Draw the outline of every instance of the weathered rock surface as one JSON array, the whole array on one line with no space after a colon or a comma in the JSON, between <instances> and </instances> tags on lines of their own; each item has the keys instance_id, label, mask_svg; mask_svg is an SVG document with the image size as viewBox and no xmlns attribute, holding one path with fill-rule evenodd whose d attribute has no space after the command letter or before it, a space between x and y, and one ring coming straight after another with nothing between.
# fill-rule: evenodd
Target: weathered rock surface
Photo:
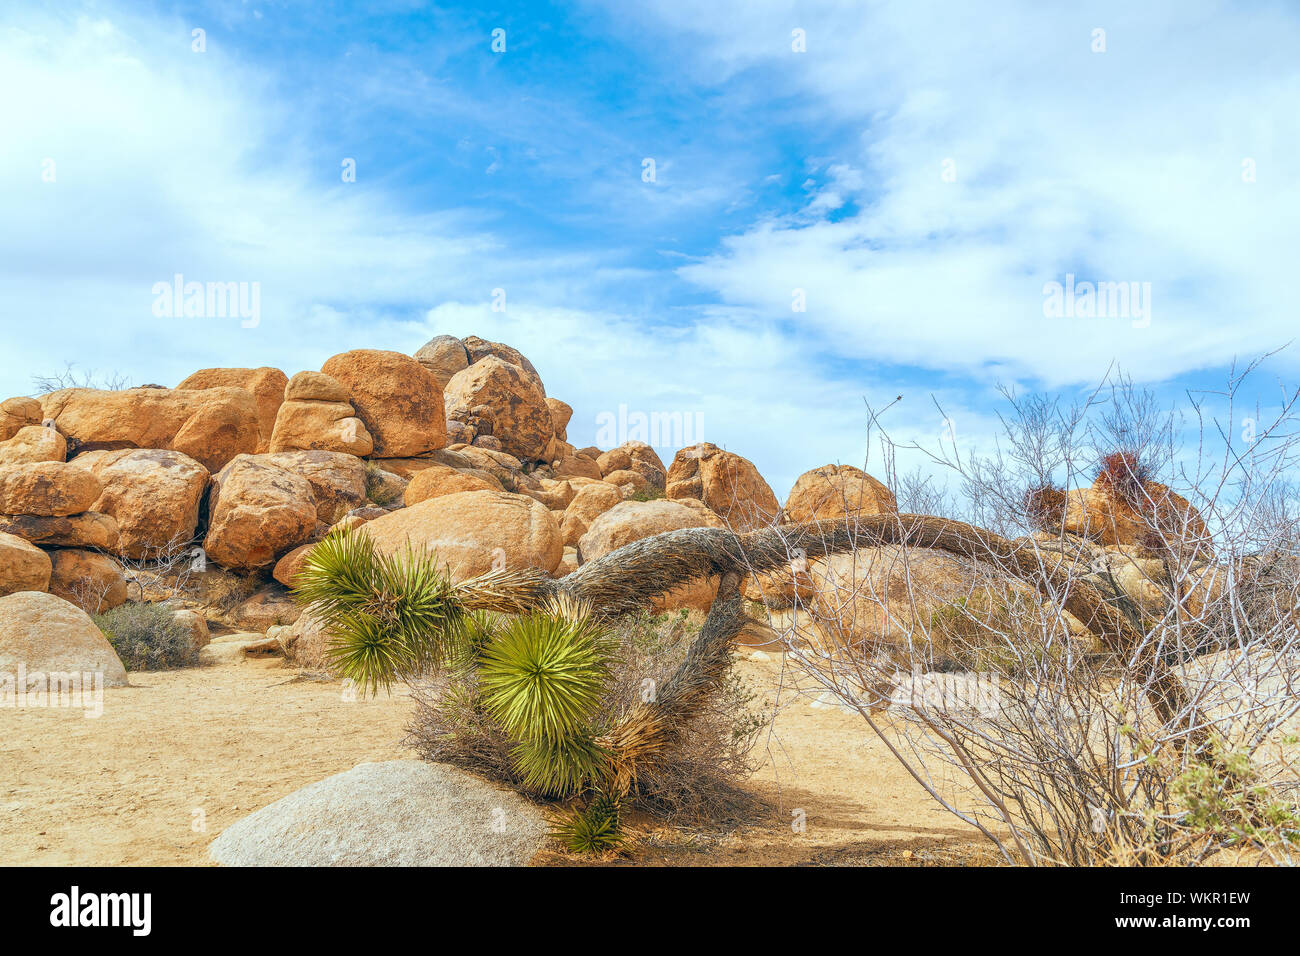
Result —
<instances>
[{"instance_id":1,"label":"weathered rock surface","mask_svg":"<svg viewBox=\"0 0 1300 956\"><path fill-rule=\"evenodd\" d=\"M200 463L180 452L155 449L86 452L73 459L70 465L87 470L101 482L102 491L90 510L112 516L117 526L121 553L132 559L151 558L179 550L195 537L201 504L209 482L209 472Z\"/></svg>"},{"instance_id":2,"label":"weathered rock surface","mask_svg":"<svg viewBox=\"0 0 1300 956\"><path fill-rule=\"evenodd\" d=\"M90 510L103 489L99 479L89 472L62 462L35 462L0 466L0 514L58 517L80 514Z\"/></svg>"},{"instance_id":3,"label":"weathered rock surface","mask_svg":"<svg viewBox=\"0 0 1300 956\"><path fill-rule=\"evenodd\" d=\"M279 407L284 399L288 380L283 370L267 367L253 368L214 368L201 370L191 375L177 385L177 389L203 389L219 387L243 388L253 395L257 406L258 428L258 441L256 451L260 453L268 450Z\"/></svg>"},{"instance_id":4,"label":"weathered rock surface","mask_svg":"<svg viewBox=\"0 0 1300 956\"><path fill-rule=\"evenodd\" d=\"M214 473L239 454L256 452L259 439L258 408L253 394L242 388L219 388L196 390L141 388L114 391L74 388L52 392L42 397L43 419L53 419L59 431L69 440L70 452L132 448L179 450Z\"/></svg>"},{"instance_id":5,"label":"weathered rock surface","mask_svg":"<svg viewBox=\"0 0 1300 956\"><path fill-rule=\"evenodd\" d=\"M21 591L48 591L52 570L52 563L48 554L22 538L11 534L0 532L0 596Z\"/></svg>"},{"instance_id":6,"label":"weathered rock surface","mask_svg":"<svg viewBox=\"0 0 1300 956\"><path fill-rule=\"evenodd\" d=\"M501 441L504 451L522 461L541 461L552 435L552 422L544 391L526 374L525 370L494 355L488 355L452 377L447 385L445 395L447 416L466 421L455 409L486 405L491 408L495 419L492 435Z\"/></svg>"},{"instance_id":7,"label":"weathered rock surface","mask_svg":"<svg viewBox=\"0 0 1300 956\"><path fill-rule=\"evenodd\" d=\"M723 450L711 443L702 443L679 450L667 475L666 497L670 499L694 498L701 501L736 531L747 531L766 526L778 520L781 508L773 492L752 463L743 457Z\"/></svg>"},{"instance_id":8,"label":"weathered rock surface","mask_svg":"<svg viewBox=\"0 0 1300 956\"><path fill-rule=\"evenodd\" d=\"M529 496L482 490L455 493L430 499L374 520L363 526L381 553L401 553L407 544L436 553L439 563L447 566L454 581L464 580L497 567L513 568L534 567L550 573L562 558L563 545L559 527L548 509Z\"/></svg>"},{"instance_id":9,"label":"weathered rock surface","mask_svg":"<svg viewBox=\"0 0 1300 956\"><path fill-rule=\"evenodd\" d=\"M447 466L436 465L415 473L406 488L404 494L405 505L410 506L432 498L457 492L482 490L499 491L503 490L501 484L495 478L458 471Z\"/></svg>"},{"instance_id":10,"label":"weathered rock surface","mask_svg":"<svg viewBox=\"0 0 1300 956\"><path fill-rule=\"evenodd\" d=\"M441 387L445 388L446 384L456 373L468 367L469 359L466 349L458 338L448 335L440 335L434 337L415 353L414 358L435 376Z\"/></svg>"},{"instance_id":11,"label":"weathered rock surface","mask_svg":"<svg viewBox=\"0 0 1300 956\"><path fill-rule=\"evenodd\" d=\"M484 781L446 765L409 759L378 763L366 763L298 790L228 827L210 846L210 858L224 866L524 866L542 848L549 830L542 810L512 792L499 790Z\"/></svg>"},{"instance_id":12,"label":"weathered rock surface","mask_svg":"<svg viewBox=\"0 0 1300 956\"><path fill-rule=\"evenodd\" d=\"M267 461L264 457L244 455L237 458L215 476L209 496L210 524L203 546L209 560L229 569L250 570L272 565L277 556L305 542L312 536L317 524L317 508L311 485L307 480Z\"/></svg>"},{"instance_id":13,"label":"weathered rock surface","mask_svg":"<svg viewBox=\"0 0 1300 956\"><path fill-rule=\"evenodd\" d=\"M818 521L829 522L842 521L849 515L869 515L897 511L897 506L893 495L885 485L856 467L848 465L826 465L806 472L797 479L787 499L786 511L790 521L801 522Z\"/></svg>"},{"instance_id":14,"label":"weathered rock surface","mask_svg":"<svg viewBox=\"0 0 1300 956\"><path fill-rule=\"evenodd\" d=\"M126 671L116 652L85 611L59 597L44 592L24 591L0 597L0 673L16 675L22 665L29 686L51 673L102 674L103 686L114 687L127 685Z\"/></svg>"},{"instance_id":15,"label":"weathered rock surface","mask_svg":"<svg viewBox=\"0 0 1300 956\"><path fill-rule=\"evenodd\" d=\"M342 383L348 390L351 403L373 440L372 456L379 458L400 458L417 456L442 447L446 444L446 421L442 387L435 375L410 356L395 352L363 349L346 352L328 359L321 371Z\"/></svg>"},{"instance_id":16,"label":"weathered rock surface","mask_svg":"<svg viewBox=\"0 0 1300 956\"><path fill-rule=\"evenodd\" d=\"M49 592L68 601L93 615L119 606L127 601L127 582L121 565L112 558L97 552L78 549L60 549L52 553L52 572L49 585Z\"/></svg>"},{"instance_id":17,"label":"weathered rock surface","mask_svg":"<svg viewBox=\"0 0 1300 956\"><path fill-rule=\"evenodd\" d=\"M56 429L43 427L36 425L28 425L20 428L10 439L0 442L0 466L14 464L37 462L62 462L66 460L67 452L67 444L64 438Z\"/></svg>"}]
</instances>

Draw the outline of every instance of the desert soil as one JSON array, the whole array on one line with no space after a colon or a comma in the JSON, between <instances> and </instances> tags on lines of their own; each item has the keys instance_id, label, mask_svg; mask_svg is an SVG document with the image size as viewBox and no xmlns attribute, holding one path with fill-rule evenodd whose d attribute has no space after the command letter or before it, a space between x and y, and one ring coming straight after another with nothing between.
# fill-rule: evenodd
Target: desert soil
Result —
<instances>
[{"instance_id":1,"label":"desert soil","mask_svg":"<svg viewBox=\"0 0 1300 956\"><path fill-rule=\"evenodd\" d=\"M105 690L103 714L95 719L68 708L0 708L0 863L27 865L209 865L207 846L227 825L305 785L366 762L415 757L402 743L412 705L402 694L346 700L342 684L306 679L277 659L246 659L226 654L219 662L183 671L131 673L129 687ZM762 802L743 824L704 828L635 819L636 845L615 862L644 865L996 864L994 853L967 827L933 802L856 715L814 702L812 694L799 695L779 657L740 651L739 672L762 695L781 704L771 733L760 740L755 755L763 764L747 785ZM536 863L564 865L575 861L557 852L543 851ZM804 819L803 833L791 825Z\"/></svg>"}]
</instances>

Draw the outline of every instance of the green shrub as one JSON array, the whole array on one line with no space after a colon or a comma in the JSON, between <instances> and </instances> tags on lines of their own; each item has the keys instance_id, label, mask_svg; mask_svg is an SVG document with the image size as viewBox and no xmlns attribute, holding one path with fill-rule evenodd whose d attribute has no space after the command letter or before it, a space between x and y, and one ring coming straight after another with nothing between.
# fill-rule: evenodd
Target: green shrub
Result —
<instances>
[{"instance_id":1,"label":"green shrub","mask_svg":"<svg viewBox=\"0 0 1300 956\"><path fill-rule=\"evenodd\" d=\"M199 653L189 629L175 619L173 607L165 603L127 603L94 617L95 622L113 647L128 671L160 670L194 666L198 665Z\"/></svg>"}]
</instances>

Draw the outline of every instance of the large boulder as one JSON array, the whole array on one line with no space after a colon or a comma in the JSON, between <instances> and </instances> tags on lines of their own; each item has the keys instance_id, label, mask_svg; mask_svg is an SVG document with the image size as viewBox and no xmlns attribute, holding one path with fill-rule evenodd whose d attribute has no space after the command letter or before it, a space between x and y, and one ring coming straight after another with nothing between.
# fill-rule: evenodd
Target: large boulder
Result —
<instances>
[{"instance_id":1,"label":"large boulder","mask_svg":"<svg viewBox=\"0 0 1300 956\"><path fill-rule=\"evenodd\" d=\"M549 573L561 562L563 544L558 524L545 506L528 496L495 491L481 490L452 493L426 500L367 523L361 527L373 539L379 552L400 555L407 545L436 553L439 564L447 567L454 581L461 581L501 566L508 569L532 567Z\"/></svg>"},{"instance_id":2,"label":"large boulder","mask_svg":"<svg viewBox=\"0 0 1300 956\"><path fill-rule=\"evenodd\" d=\"M52 570L52 563L48 554L22 538L11 534L0 532L0 596L21 591L48 591Z\"/></svg>"},{"instance_id":3,"label":"large boulder","mask_svg":"<svg viewBox=\"0 0 1300 956\"><path fill-rule=\"evenodd\" d=\"M121 565L112 558L97 552L78 549L60 549L52 553L52 572L48 591L76 605L91 614L98 614L121 605L127 601L127 582Z\"/></svg>"},{"instance_id":4,"label":"large boulder","mask_svg":"<svg viewBox=\"0 0 1300 956\"><path fill-rule=\"evenodd\" d=\"M0 442L0 466L11 464L52 461L57 462L65 461L67 453L66 439L55 429L33 425L28 425L20 428L10 439Z\"/></svg>"},{"instance_id":5,"label":"large boulder","mask_svg":"<svg viewBox=\"0 0 1300 956\"><path fill-rule=\"evenodd\" d=\"M114 687L127 685L126 671L118 655L84 610L61 598L44 592L24 591L0 597L0 674L17 675L20 665L24 669L28 686L43 679L45 675L75 673L79 676L89 673L102 675L103 686Z\"/></svg>"},{"instance_id":6,"label":"large boulder","mask_svg":"<svg viewBox=\"0 0 1300 956\"><path fill-rule=\"evenodd\" d=\"M416 360L401 353L378 350L353 350L330 358L322 367L322 372L338 380L348 389L351 404L373 439L373 458L401 458L415 456L444 447L446 439L446 419L443 403L443 390L436 377Z\"/></svg>"},{"instance_id":7,"label":"large boulder","mask_svg":"<svg viewBox=\"0 0 1300 956\"><path fill-rule=\"evenodd\" d=\"M7 441L17 434L24 427L41 424L43 417L41 403L36 399L24 396L7 399L0 403L0 441Z\"/></svg>"},{"instance_id":8,"label":"large boulder","mask_svg":"<svg viewBox=\"0 0 1300 956\"><path fill-rule=\"evenodd\" d=\"M695 499L701 501L736 531L748 531L769 525L779 518L781 508L770 487L752 463L743 457L721 449L711 443L701 443L679 450L667 474L665 494L668 499Z\"/></svg>"},{"instance_id":9,"label":"large boulder","mask_svg":"<svg viewBox=\"0 0 1300 956\"><path fill-rule=\"evenodd\" d=\"M601 475L607 478L610 474L625 471L633 471L641 475L653 489L664 490L666 483L667 471L655 449L645 442L633 440L599 455L596 459Z\"/></svg>"},{"instance_id":10,"label":"large boulder","mask_svg":"<svg viewBox=\"0 0 1300 956\"><path fill-rule=\"evenodd\" d=\"M154 449L85 452L69 464L88 471L101 481L102 491L91 510L109 515L115 520L120 537L118 546L122 554L133 559L152 558L169 554L188 544L195 536L203 497L209 482L209 470L182 452Z\"/></svg>"},{"instance_id":11,"label":"large boulder","mask_svg":"<svg viewBox=\"0 0 1300 956\"><path fill-rule=\"evenodd\" d=\"M441 387L445 388L448 381L458 372L468 367L469 359L465 347L459 339L450 335L440 335L433 338L413 354L415 359L435 376Z\"/></svg>"},{"instance_id":12,"label":"large boulder","mask_svg":"<svg viewBox=\"0 0 1300 956\"><path fill-rule=\"evenodd\" d=\"M822 521L827 522L843 521L848 515L871 515L897 511L897 505L894 496L885 485L860 469L849 465L826 465L806 472L797 479L787 498L786 512L789 519L796 522Z\"/></svg>"},{"instance_id":13,"label":"large boulder","mask_svg":"<svg viewBox=\"0 0 1300 956\"><path fill-rule=\"evenodd\" d=\"M588 530L578 541L579 562L584 564L638 540L670 531L696 527L723 528L723 522L700 502L692 499L670 501L661 499L648 501L622 501L592 520ZM653 602L658 610L691 607L707 611L716 596L718 585L717 577L694 581L681 586Z\"/></svg>"},{"instance_id":14,"label":"large boulder","mask_svg":"<svg viewBox=\"0 0 1300 956\"><path fill-rule=\"evenodd\" d=\"M70 452L135 448L175 450L186 454L214 473L237 455L256 452L259 439L258 407L253 394L242 388L166 389L148 387L114 391L77 388L54 391L42 397L43 420L53 420L58 430L68 439Z\"/></svg>"},{"instance_id":15,"label":"large boulder","mask_svg":"<svg viewBox=\"0 0 1300 956\"><path fill-rule=\"evenodd\" d=\"M461 341L467 352L470 366L491 357L519 367L527 377L545 397L545 387L539 374L531 362L518 350L502 343L488 341L476 336L469 336Z\"/></svg>"},{"instance_id":16,"label":"large boulder","mask_svg":"<svg viewBox=\"0 0 1300 956\"><path fill-rule=\"evenodd\" d=\"M318 519L314 494L309 480L273 464L261 456L241 455L215 476L209 496L209 528L203 547L208 559L228 569L251 570L271 566L279 555L305 542L313 535Z\"/></svg>"},{"instance_id":17,"label":"large boulder","mask_svg":"<svg viewBox=\"0 0 1300 956\"><path fill-rule=\"evenodd\" d=\"M552 435L552 422L544 391L519 366L503 360L495 355L488 355L457 374L448 382L445 393L446 417L462 421L467 420L457 411L487 404L492 410L494 421L492 435L501 442L503 450L521 461L537 461L542 459Z\"/></svg>"},{"instance_id":18,"label":"large boulder","mask_svg":"<svg viewBox=\"0 0 1300 956\"><path fill-rule=\"evenodd\" d=\"M86 548L116 552L119 544L119 531L116 521L109 515L93 512L63 516L0 515L0 532L16 535L32 543L54 547Z\"/></svg>"},{"instance_id":19,"label":"large boulder","mask_svg":"<svg viewBox=\"0 0 1300 956\"><path fill-rule=\"evenodd\" d=\"M269 444L270 452L313 450L340 452L362 457L370 455L374 448L373 437L355 411L349 399L349 391L341 382L321 372L305 371L296 374L285 387L284 400L278 409Z\"/></svg>"},{"instance_id":20,"label":"large boulder","mask_svg":"<svg viewBox=\"0 0 1300 956\"><path fill-rule=\"evenodd\" d=\"M314 450L275 453L264 456L267 462L307 479L313 489L319 521L332 525L360 506L367 500L367 476L365 463L358 457L345 453Z\"/></svg>"},{"instance_id":21,"label":"large boulder","mask_svg":"<svg viewBox=\"0 0 1300 956\"><path fill-rule=\"evenodd\" d=\"M601 481L587 484L578 489L565 508L561 528L565 546L576 546L579 541L588 531L592 522L623 501L622 491L614 485Z\"/></svg>"},{"instance_id":22,"label":"large boulder","mask_svg":"<svg viewBox=\"0 0 1300 956\"><path fill-rule=\"evenodd\" d=\"M213 861L226 866L527 866L547 840L548 827L543 810L519 796L453 767L413 759L363 764L300 789L226 828L208 850Z\"/></svg>"},{"instance_id":23,"label":"large boulder","mask_svg":"<svg viewBox=\"0 0 1300 956\"><path fill-rule=\"evenodd\" d=\"M0 466L0 514L51 517L79 514L89 511L101 493L102 487L99 479L89 472L62 462L36 462L32 463Z\"/></svg>"},{"instance_id":24,"label":"large boulder","mask_svg":"<svg viewBox=\"0 0 1300 956\"><path fill-rule=\"evenodd\" d=\"M436 464L428 468L417 471L412 476L404 492L404 502L408 506L440 496L466 491L489 490L499 491L503 490L500 482L491 476L483 473L476 474L459 471L448 466Z\"/></svg>"},{"instance_id":25,"label":"large boulder","mask_svg":"<svg viewBox=\"0 0 1300 956\"><path fill-rule=\"evenodd\" d=\"M189 376L176 387L180 389L204 389L218 387L230 387L243 388L253 395L257 406L258 426L258 442L256 450L260 453L268 450L279 407L284 399L288 378L280 369L261 367L256 369L240 368L214 368L201 370Z\"/></svg>"},{"instance_id":26,"label":"large boulder","mask_svg":"<svg viewBox=\"0 0 1300 956\"><path fill-rule=\"evenodd\" d=\"M1213 552L1211 540L1206 526L1197 509L1183 497L1166 486L1150 480L1139 491L1127 496L1118 493L1100 478L1088 488L1070 491L1067 496L1063 530L1101 545L1119 546L1139 554L1171 551L1180 555L1183 561L1208 558Z\"/></svg>"}]
</instances>

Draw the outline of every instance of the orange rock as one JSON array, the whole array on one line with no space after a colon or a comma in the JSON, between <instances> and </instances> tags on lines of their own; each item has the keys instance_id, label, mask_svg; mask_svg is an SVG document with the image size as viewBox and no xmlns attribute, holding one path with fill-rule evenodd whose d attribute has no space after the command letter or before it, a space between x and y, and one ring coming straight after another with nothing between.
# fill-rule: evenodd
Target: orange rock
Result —
<instances>
[{"instance_id":1,"label":"orange rock","mask_svg":"<svg viewBox=\"0 0 1300 956\"><path fill-rule=\"evenodd\" d=\"M256 452L259 436L258 409L253 394L242 388L217 388L197 390L142 388L113 391L75 388L52 392L42 397L43 419L52 419L75 451L110 450L132 448L176 450L188 455L210 471L217 471L237 455Z\"/></svg>"},{"instance_id":2,"label":"orange rock","mask_svg":"<svg viewBox=\"0 0 1300 956\"><path fill-rule=\"evenodd\" d=\"M829 522L842 521L848 515L869 515L897 511L895 497L885 485L856 467L848 465L826 465L806 472L797 479L787 499L786 512L790 520L797 522L820 521Z\"/></svg>"},{"instance_id":3,"label":"orange rock","mask_svg":"<svg viewBox=\"0 0 1300 956\"><path fill-rule=\"evenodd\" d=\"M695 499L701 501L736 531L747 531L769 525L778 519L781 509L770 487L750 461L736 454L722 450L712 443L701 443L679 450L667 474L666 495L668 499Z\"/></svg>"},{"instance_id":4,"label":"orange rock","mask_svg":"<svg viewBox=\"0 0 1300 956\"><path fill-rule=\"evenodd\" d=\"M288 380L284 372L267 366L254 369L242 368L218 368L204 369L196 372L177 385L177 389L204 389L218 387L234 387L246 389L254 396L258 412L258 441L256 452L268 451L279 407L284 399Z\"/></svg>"},{"instance_id":5,"label":"orange rock","mask_svg":"<svg viewBox=\"0 0 1300 956\"><path fill-rule=\"evenodd\" d=\"M412 357L396 352L377 350L354 350L331 357L320 370L348 388L351 404L373 439L373 458L403 458L416 456L443 447L446 442L446 421L442 389L436 377Z\"/></svg>"}]
</instances>

